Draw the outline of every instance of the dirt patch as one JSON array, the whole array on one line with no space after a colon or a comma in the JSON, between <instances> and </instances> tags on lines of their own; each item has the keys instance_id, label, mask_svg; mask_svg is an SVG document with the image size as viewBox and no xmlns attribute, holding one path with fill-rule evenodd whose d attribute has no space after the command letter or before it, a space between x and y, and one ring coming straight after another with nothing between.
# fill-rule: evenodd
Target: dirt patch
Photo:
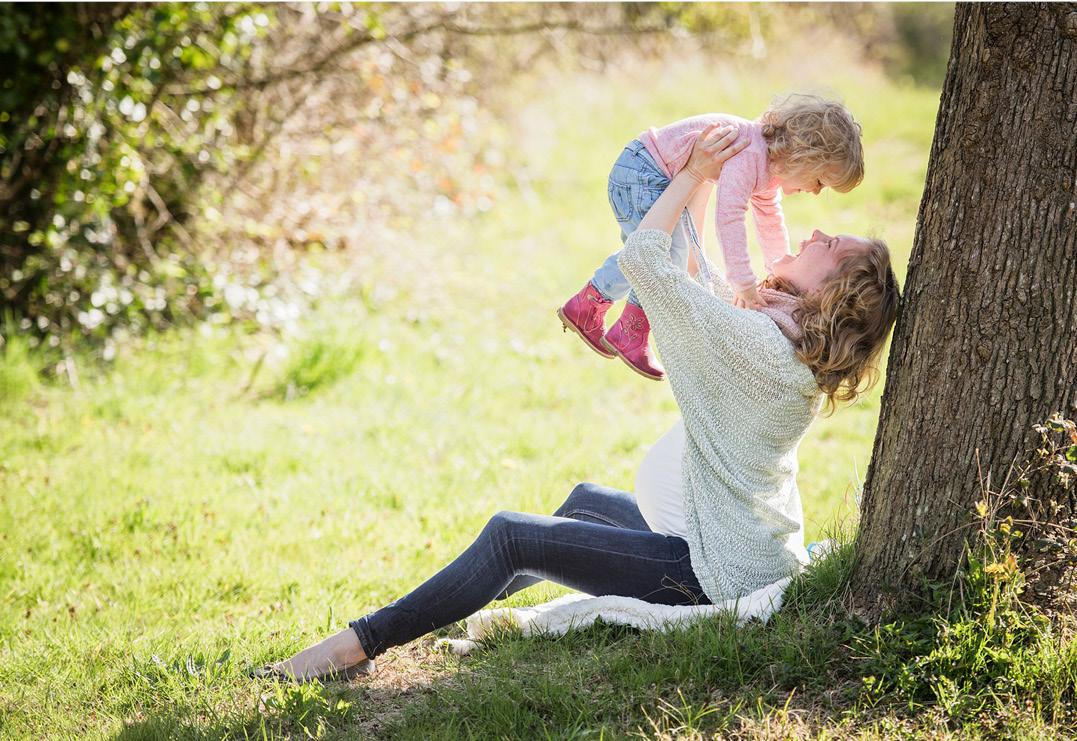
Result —
<instances>
[{"instance_id":1,"label":"dirt patch","mask_svg":"<svg viewBox=\"0 0 1077 741\"><path fill-rule=\"evenodd\" d=\"M408 706L425 702L456 682L459 671L458 658L436 644L435 638L428 638L394 648L378 658L376 671L370 676L357 678L349 686L359 691L354 700L356 709L352 717L354 724L348 732L358 731L358 738L373 738L384 732L387 726L399 720Z\"/></svg>"}]
</instances>

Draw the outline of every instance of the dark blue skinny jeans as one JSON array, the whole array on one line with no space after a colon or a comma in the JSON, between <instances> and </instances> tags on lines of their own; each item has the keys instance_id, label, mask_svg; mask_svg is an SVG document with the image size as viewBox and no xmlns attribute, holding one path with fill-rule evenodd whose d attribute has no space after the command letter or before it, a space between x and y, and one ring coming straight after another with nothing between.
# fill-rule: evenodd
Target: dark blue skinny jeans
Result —
<instances>
[{"instance_id":1,"label":"dark blue skinny jeans","mask_svg":"<svg viewBox=\"0 0 1077 741\"><path fill-rule=\"evenodd\" d=\"M688 546L684 539L651 532L639 510L633 494L584 482L576 487L553 516L503 511L493 516L475 541L460 556L410 593L389 605L350 623L369 658L471 615L489 604L546 579L591 595L620 595L666 605L710 604L697 581L691 565Z\"/></svg>"}]
</instances>

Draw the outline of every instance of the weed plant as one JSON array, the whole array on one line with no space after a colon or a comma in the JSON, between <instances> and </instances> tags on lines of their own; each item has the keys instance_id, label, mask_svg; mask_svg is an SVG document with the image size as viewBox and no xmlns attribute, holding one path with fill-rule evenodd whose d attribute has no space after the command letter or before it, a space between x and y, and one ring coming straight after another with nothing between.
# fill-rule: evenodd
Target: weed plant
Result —
<instances>
[{"instance_id":1,"label":"weed plant","mask_svg":"<svg viewBox=\"0 0 1077 741\"><path fill-rule=\"evenodd\" d=\"M1035 512L1057 515L1072 495L1074 464L1077 459L1077 424L1057 416L1036 427L1043 441L999 491L985 490L975 512L970 513L970 536L966 563L953 584L929 586L930 599L913 613L888 620L857 640L856 649L865 662L864 686L867 697L903 701L913 710L932 705L957 722L969 718L999 733L1013 732L1012 716L1072 731L1077 672L1077 647L1069 639L1073 617L1068 611L1045 611L1027 600L1028 575L1043 568L1045 553L1064 578L1055 593L1054 606L1071 604L1073 570L1077 560L1077 532L1054 519L1036 518ZM1052 482L1039 506L1034 508L1025 489L1037 474ZM1019 502L1027 517L1016 521L1009 513ZM1031 542L1035 549L1021 548Z\"/></svg>"}]
</instances>

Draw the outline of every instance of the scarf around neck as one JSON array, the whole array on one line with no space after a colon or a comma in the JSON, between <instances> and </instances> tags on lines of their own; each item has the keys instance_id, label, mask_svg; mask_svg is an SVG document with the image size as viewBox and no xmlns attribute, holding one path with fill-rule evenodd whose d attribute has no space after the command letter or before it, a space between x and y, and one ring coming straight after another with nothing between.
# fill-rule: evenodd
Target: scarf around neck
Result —
<instances>
[{"instance_id":1,"label":"scarf around neck","mask_svg":"<svg viewBox=\"0 0 1077 741\"><path fill-rule=\"evenodd\" d=\"M759 311L771 319L778 325L785 337L795 344L803 338L803 330L793 317L793 313L800 303L798 297L785 292L767 288L763 288L758 291L758 295L768 304Z\"/></svg>"}]
</instances>

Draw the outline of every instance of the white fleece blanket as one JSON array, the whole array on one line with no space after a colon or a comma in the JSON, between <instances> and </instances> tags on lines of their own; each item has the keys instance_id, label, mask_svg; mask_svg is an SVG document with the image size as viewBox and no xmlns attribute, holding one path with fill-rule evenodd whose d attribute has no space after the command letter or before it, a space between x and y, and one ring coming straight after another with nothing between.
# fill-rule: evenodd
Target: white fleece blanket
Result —
<instances>
[{"instance_id":1,"label":"white fleece blanket","mask_svg":"<svg viewBox=\"0 0 1077 741\"><path fill-rule=\"evenodd\" d=\"M689 606L669 606L648 603L634 598L615 596L594 597L584 594L567 595L539 605L523 607L485 609L466 619L468 639L441 639L440 643L447 645L457 654L465 655L478 646L481 639L493 636L506 627L518 627L523 635L562 635L573 629L588 626L600 618L605 622L628 625L641 629L662 631L687 625L698 620L722 614L734 614L739 624L756 617L766 621L781 608L784 592L792 578L785 578L737 600L729 600L718 604Z\"/></svg>"}]
</instances>

